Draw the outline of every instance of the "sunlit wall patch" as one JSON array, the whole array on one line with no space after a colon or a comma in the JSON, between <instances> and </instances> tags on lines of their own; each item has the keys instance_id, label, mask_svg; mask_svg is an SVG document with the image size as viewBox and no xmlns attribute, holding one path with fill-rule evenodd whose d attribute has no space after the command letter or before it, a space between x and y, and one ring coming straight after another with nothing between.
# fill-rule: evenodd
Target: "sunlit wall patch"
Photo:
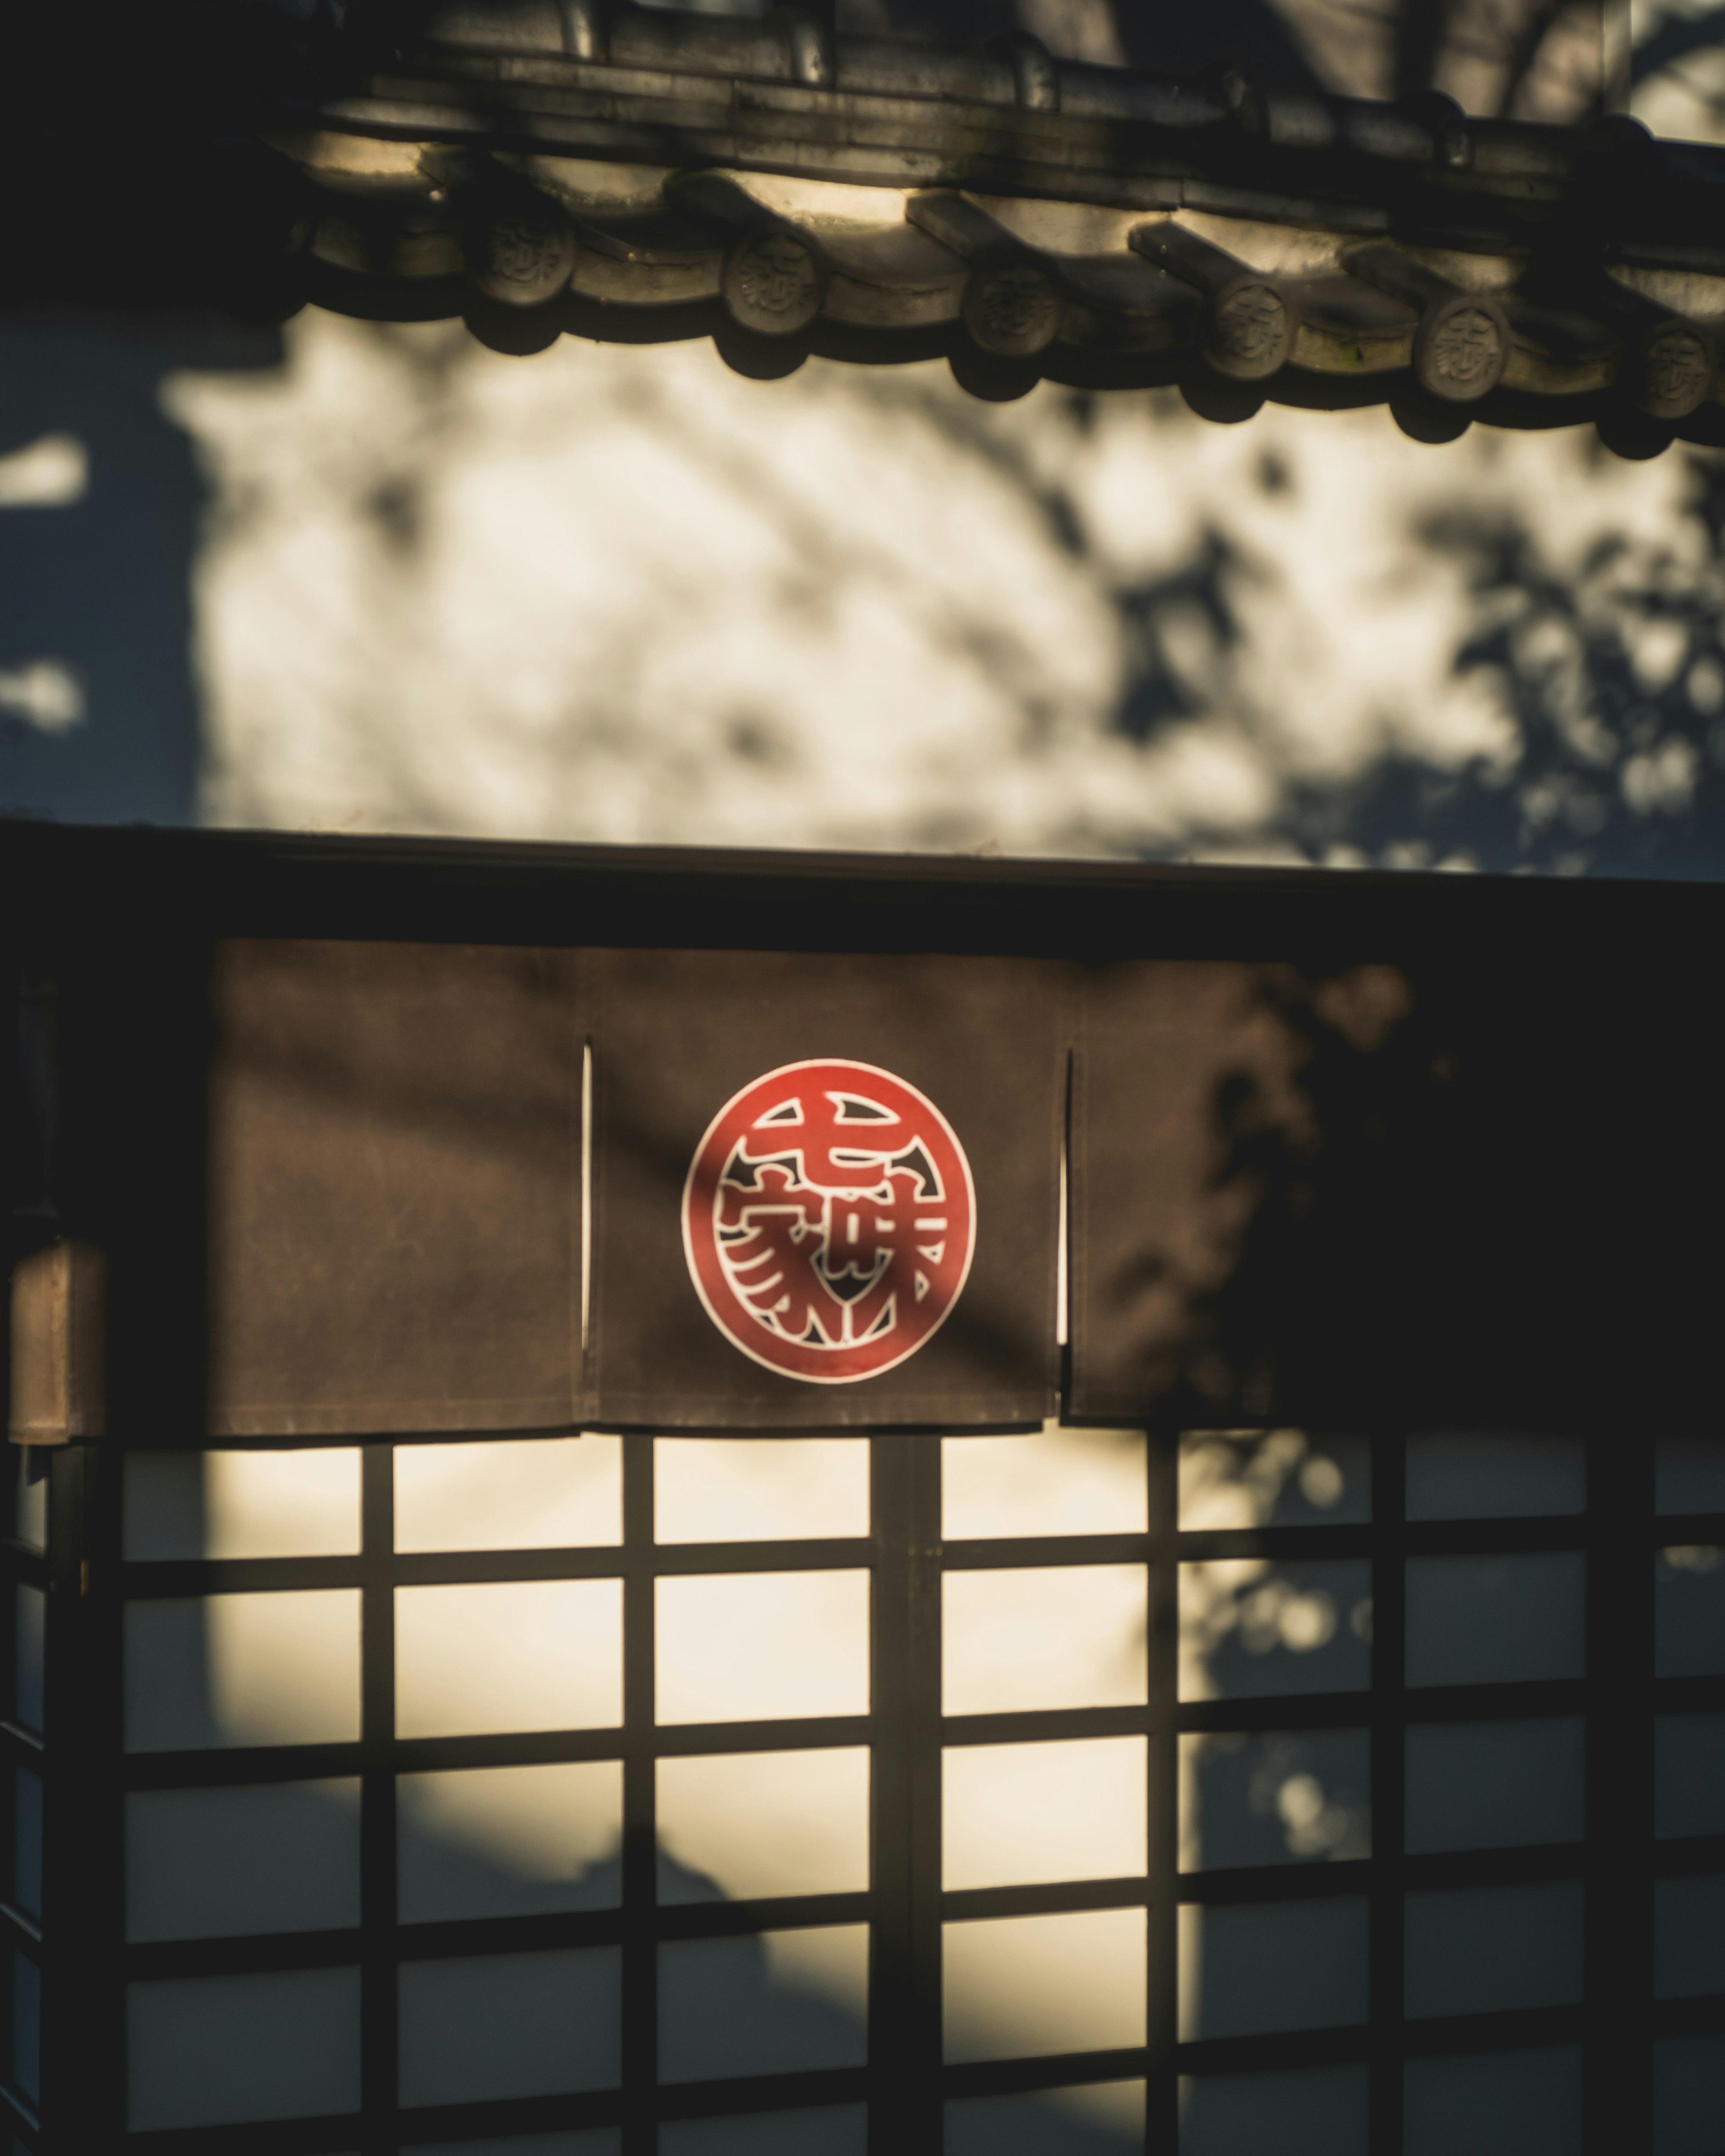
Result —
<instances>
[{"instance_id":1,"label":"sunlit wall patch","mask_svg":"<svg viewBox=\"0 0 1725 2156\"><path fill-rule=\"evenodd\" d=\"M765 1074L735 1095L713 1119L694 1155L683 1191L683 1241L691 1278L709 1317L742 1352L762 1366L809 1383L850 1383L896 1368L932 1337L955 1305L968 1276L976 1241L976 1201L971 1169L957 1137L939 1109L913 1086L875 1065L829 1058L793 1063Z\"/></svg>"}]
</instances>

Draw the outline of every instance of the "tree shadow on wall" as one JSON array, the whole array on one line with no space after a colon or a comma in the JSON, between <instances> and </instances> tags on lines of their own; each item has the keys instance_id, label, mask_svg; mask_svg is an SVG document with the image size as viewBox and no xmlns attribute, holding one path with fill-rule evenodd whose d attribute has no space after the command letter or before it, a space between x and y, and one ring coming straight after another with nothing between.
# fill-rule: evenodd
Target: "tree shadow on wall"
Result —
<instances>
[{"instance_id":1,"label":"tree shadow on wall","mask_svg":"<svg viewBox=\"0 0 1725 2156\"><path fill-rule=\"evenodd\" d=\"M1631 87L1637 93L1663 88L1661 78L1681 85L1702 124L1693 131L1706 140L1717 141L1725 124L1725 97L1713 57L1725 40L1725 6L1702 6L1692 10L1680 0L1657 2L1647 13L1649 28L1635 43L1629 61ZM1655 131L1677 132L1667 121Z\"/></svg>"},{"instance_id":2,"label":"tree shadow on wall","mask_svg":"<svg viewBox=\"0 0 1725 2156\"><path fill-rule=\"evenodd\" d=\"M1356 432L1301 442L1301 416L1267 413L1225 444L1204 444L1208 484L1182 477L1175 542L1145 568L1122 562L1097 475L1103 455L1138 454L1108 396L1042 386L1041 436L1004 425L968 403L924 397L927 420L1034 512L1042 546L1111 613L1120 671L1102 726L1143 757L1133 787L1103 824L1094 806L1056 825L1040 850L1199 859L1213 850L1335 865L1712 880L1725 864L1725 465L1713 451L1677 445L1672 485L1619 513L1609 487L1621 468L1595 444L1553 435L1541 484L1577 490L1593 543L1566 557L1545 516L1522 509L1491 459L1454 448L1397 453L1456 462L1407 470L1403 493L1365 471L1371 449ZM1368 568L1344 546L1333 583L1292 553L1324 545L1330 501L1313 474L1329 459L1360 472L1364 513L1378 522ZM993 694L1022 707L1021 742L1034 754L1043 734L1017 644L977 650ZM1139 418L1189 462L1193 419L1171 391L1153 391ZM1403 631L1412 641L1400 672L1384 655ZM1490 747L1453 749L1456 726ZM1217 778L1208 789L1192 782L1208 758ZM1371 418L1394 441L1393 419L1382 411ZM1298 639L1285 660L1271 640Z\"/></svg>"},{"instance_id":3,"label":"tree shadow on wall","mask_svg":"<svg viewBox=\"0 0 1725 2156\"><path fill-rule=\"evenodd\" d=\"M11 316L0 322L0 814L82 822L140 821L180 825L195 820L203 751L200 696L193 647L192 579L208 494L189 438L163 412L162 382L179 367L257 369L280 363L280 334L206 317L63 312Z\"/></svg>"},{"instance_id":4,"label":"tree shadow on wall","mask_svg":"<svg viewBox=\"0 0 1725 2156\"><path fill-rule=\"evenodd\" d=\"M1452 774L1394 761L1380 767L1353 799L1296 811L1311 841L1340 839L1375 858L1417 833L1430 860L1463 852L1483 868L1701 879L1718 875L1725 849L1725 467L1714 457L1690 458L1682 523L1656 543L1619 530L1600 538L1572 576L1553 566L1521 520L1459 503L1425 520L1418 537L1435 559L1461 569L1476 626L1454 656L1455 675L1490 681L1514 720L1522 747L1513 773L1492 773L1477 762Z\"/></svg>"}]
</instances>

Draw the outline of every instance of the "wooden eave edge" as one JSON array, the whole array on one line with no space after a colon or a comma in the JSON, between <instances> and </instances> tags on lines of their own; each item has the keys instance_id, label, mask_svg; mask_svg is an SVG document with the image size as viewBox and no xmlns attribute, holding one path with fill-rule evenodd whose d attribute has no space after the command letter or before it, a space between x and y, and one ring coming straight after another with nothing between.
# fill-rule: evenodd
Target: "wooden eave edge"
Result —
<instances>
[{"instance_id":1,"label":"wooden eave edge","mask_svg":"<svg viewBox=\"0 0 1725 2156\"><path fill-rule=\"evenodd\" d=\"M746 372L787 373L811 352L877 362L940 356L979 394L1014 395L1043 376L1091 388L1178 382L1198 410L1235 418L1265 399L1323 406L1389 401L1411 430L1442 439L1476 417L1524 427L1594 420L1614 446L1655 447L1675 435L1725 443L1725 149L1660 141L1620 116L1581 127L1471 118L1437 92L1390 104L1260 89L1230 70L1183 80L1056 60L1024 34L971 49L838 34L817 14L788 8L753 19L682 14L609 0L356 0L253 90L245 134L274 173L246 278L282 311L305 300L372 319L464 318L486 342L526 353L567 333L621 342L709 336Z\"/></svg>"}]
</instances>

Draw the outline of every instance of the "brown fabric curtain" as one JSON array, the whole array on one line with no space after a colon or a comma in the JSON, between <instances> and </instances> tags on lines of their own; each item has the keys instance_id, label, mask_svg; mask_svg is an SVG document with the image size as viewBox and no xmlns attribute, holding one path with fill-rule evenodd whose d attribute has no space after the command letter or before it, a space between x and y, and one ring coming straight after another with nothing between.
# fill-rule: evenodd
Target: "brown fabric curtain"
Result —
<instances>
[{"instance_id":1,"label":"brown fabric curtain","mask_svg":"<svg viewBox=\"0 0 1725 2156\"><path fill-rule=\"evenodd\" d=\"M1061 1133L1071 1084L1070 1414L1081 1419L1192 1426L1285 1420L1327 1427L1620 1429L1629 1440L1717 1412L1717 1204L1725 1180L1710 955L1674 937L1530 946L1407 937L1399 958L1262 963L1235 957L1236 924L1202 957L1122 960L526 947L397 942L187 939L129 972L115 961L66 978L61 1228L108 1259L110 1426L131 1441L604 1426L677 1430L976 1429L1034 1424L1060 1400L1055 1310ZM592 1051L591 1190L583 1191L583 1047Z\"/></svg>"},{"instance_id":2,"label":"brown fabric curtain","mask_svg":"<svg viewBox=\"0 0 1725 2156\"><path fill-rule=\"evenodd\" d=\"M1103 968L1087 983L1075 1064L1072 1411L1081 1417L1200 1425L1280 1419L1337 1427L1638 1428L1705 1411L1712 1384L1704 1283L1713 1273L1695 1229L1697 1195L1721 1188L1719 1116L1708 1101L1708 1019L1687 968L1671 952L1584 951L1536 966L1512 953L1472 950L1389 964L1325 967L1171 961Z\"/></svg>"},{"instance_id":3,"label":"brown fabric curtain","mask_svg":"<svg viewBox=\"0 0 1725 2156\"><path fill-rule=\"evenodd\" d=\"M567 1425L578 1417L581 1036L571 955L559 952L394 943L228 942L218 947L213 973L208 1127L209 1428L214 1434L267 1435L462 1430Z\"/></svg>"},{"instance_id":4,"label":"brown fabric curtain","mask_svg":"<svg viewBox=\"0 0 1725 2156\"><path fill-rule=\"evenodd\" d=\"M1084 1417L1201 1423L1368 1416L1427 1385L1433 1236L1457 1132L1442 1021L1406 970L1370 965L1322 978L1287 966L1171 961L1111 968L1091 978L1084 1002L1075 1093L1073 1407Z\"/></svg>"}]
</instances>

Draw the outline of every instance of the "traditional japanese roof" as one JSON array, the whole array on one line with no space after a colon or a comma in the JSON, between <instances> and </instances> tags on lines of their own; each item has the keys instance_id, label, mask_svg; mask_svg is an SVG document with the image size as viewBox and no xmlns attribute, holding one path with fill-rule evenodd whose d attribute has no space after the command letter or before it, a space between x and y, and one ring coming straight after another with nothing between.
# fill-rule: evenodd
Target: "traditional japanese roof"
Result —
<instances>
[{"instance_id":1,"label":"traditional japanese roof","mask_svg":"<svg viewBox=\"0 0 1725 2156\"><path fill-rule=\"evenodd\" d=\"M259 97L255 133L291 177L290 277L321 305L389 319L463 316L486 341L526 352L567 334L631 342L708 336L745 372L787 373L810 352L876 362L942 356L979 395L1014 395L1040 377L1096 388L1178 382L1199 411L1237 418L1265 398L1325 406L1388 400L1410 431L1441 439L1476 416L1523 426L1594 419L1616 445L1655 447L1673 434L1725 442L1719 357L1725 327L1725 150L1657 140L1625 118L1574 128L1471 116L1436 92L1390 104L1259 88L1231 71L1183 80L1056 59L1028 35L963 51L901 38L838 36L819 16L787 8L751 19L671 13L607 0L374 0L305 46L302 63Z\"/></svg>"}]
</instances>

